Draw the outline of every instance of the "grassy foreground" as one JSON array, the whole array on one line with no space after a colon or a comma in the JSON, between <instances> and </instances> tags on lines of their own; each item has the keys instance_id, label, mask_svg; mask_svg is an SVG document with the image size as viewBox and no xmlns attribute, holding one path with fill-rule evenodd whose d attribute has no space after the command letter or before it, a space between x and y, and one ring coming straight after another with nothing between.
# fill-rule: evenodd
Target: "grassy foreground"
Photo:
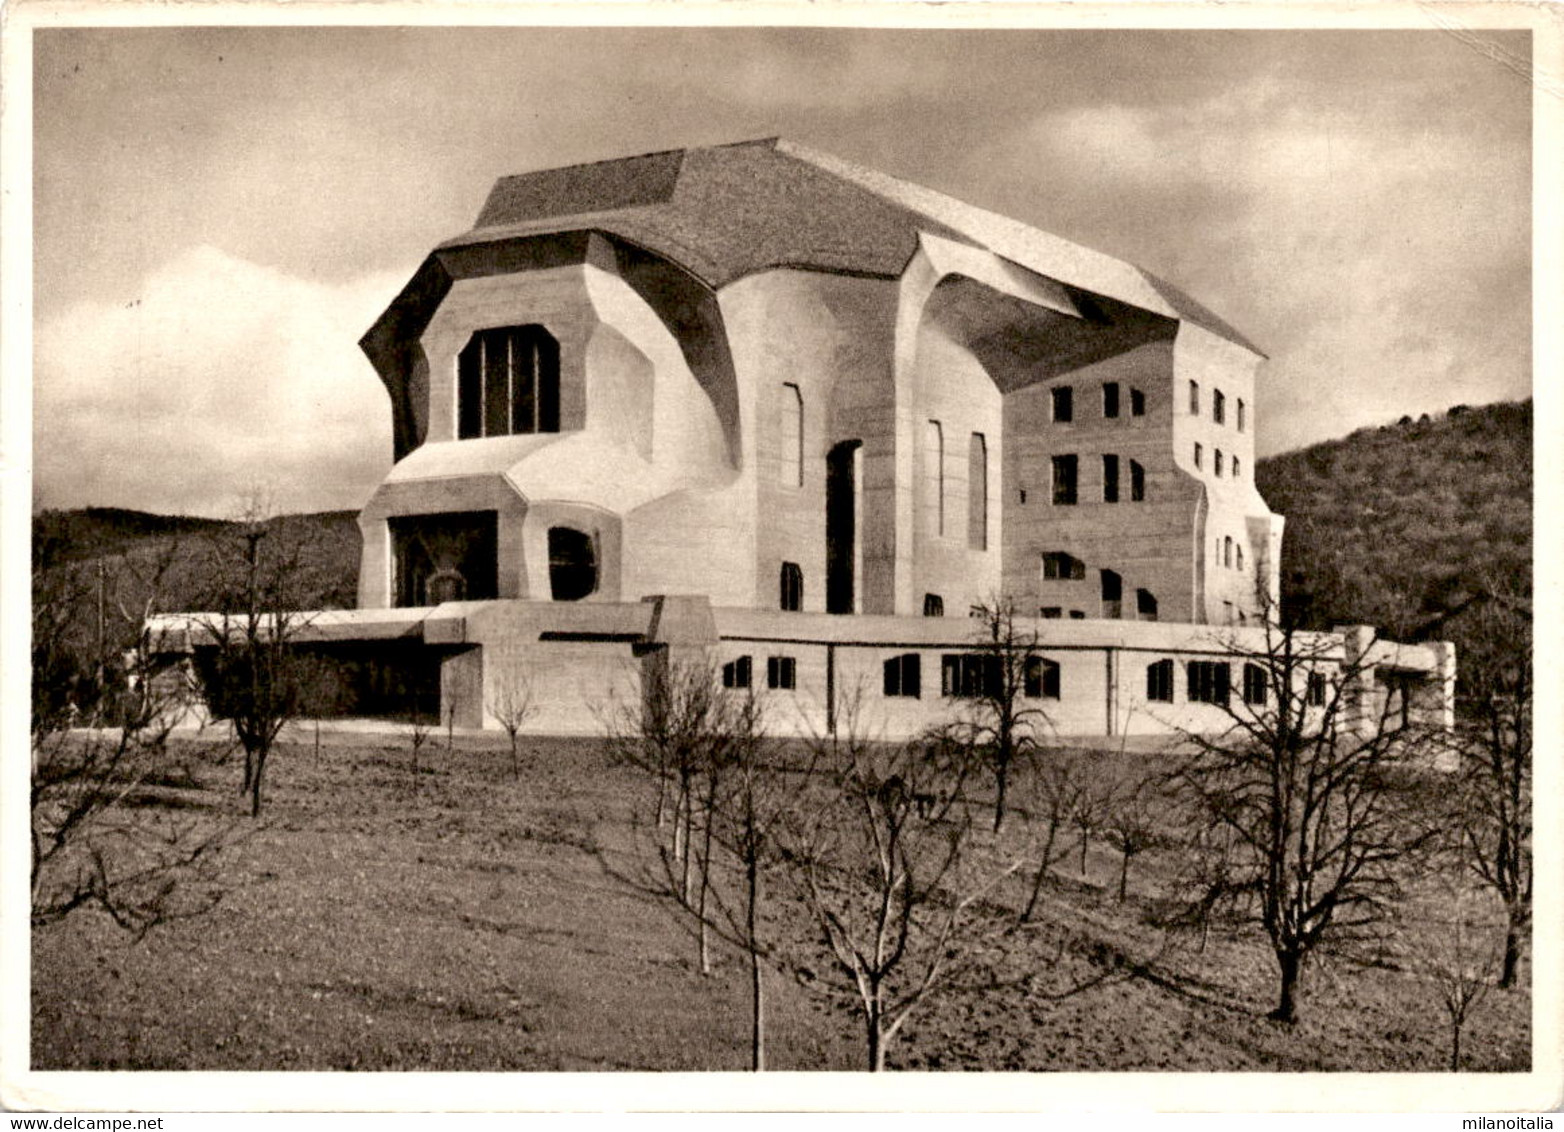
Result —
<instances>
[{"instance_id":1,"label":"grassy foreground","mask_svg":"<svg viewBox=\"0 0 1564 1132\"><path fill-rule=\"evenodd\" d=\"M269 767L267 810L258 824L238 816L237 767L212 762L212 744L175 743L171 754L190 769L184 785L143 799L235 825L244 835L228 852L229 893L210 915L165 926L134 945L97 914L82 913L33 934L32 1067L39 1069L416 1070L741 1070L748 1065L747 983L742 957L721 951L712 976L698 973L692 939L671 913L605 873L600 855L625 864L635 780L591 740L528 740L520 776L511 775L509 748L460 739L447 751L443 735L422 750L416 779L406 741L332 734L317 753L310 742L283 744ZM1435 988L1390 956L1379 966L1316 965L1306 972L1301 1023L1289 1029L1264 1019L1274 997L1274 967L1263 938L1168 939L1145 923L1143 901L1160 883L1156 859L1136 859L1128 902L1116 902L1117 856L1093 844L1083 878L1076 858L1058 866L1040 920L990 957L991 985L960 990L918 1015L889 1053L893 1068L978 1070L1445 1070L1448 1035ZM774 1070L857 1070L865 1059L859 1021L787 977L771 973L768 1060ZM1530 1068L1530 997L1526 980L1515 991L1490 990L1466 1029L1464 1069L1513 1072ZM807 947L809 927L797 913L776 915L771 927ZM1025 879L1017 878L993 900L1019 908Z\"/></svg>"}]
</instances>

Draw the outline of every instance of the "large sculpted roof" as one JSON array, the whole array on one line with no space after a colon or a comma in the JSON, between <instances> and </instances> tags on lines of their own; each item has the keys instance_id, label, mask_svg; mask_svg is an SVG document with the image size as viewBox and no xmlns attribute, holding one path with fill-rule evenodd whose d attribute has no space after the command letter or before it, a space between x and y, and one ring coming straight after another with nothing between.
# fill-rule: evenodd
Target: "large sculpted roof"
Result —
<instances>
[{"instance_id":1,"label":"large sculpted roof","mask_svg":"<svg viewBox=\"0 0 1564 1132\"><path fill-rule=\"evenodd\" d=\"M899 276L917 249L919 231L974 245L1050 278L1200 326L1259 354L1237 331L1175 287L1134 266L995 213L776 137L729 145L668 151L505 177L496 183L472 230L441 245L442 251L562 232L605 231L676 262L713 289L767 268L794 267L888 277Z\"/></svg>"}]
</instances>

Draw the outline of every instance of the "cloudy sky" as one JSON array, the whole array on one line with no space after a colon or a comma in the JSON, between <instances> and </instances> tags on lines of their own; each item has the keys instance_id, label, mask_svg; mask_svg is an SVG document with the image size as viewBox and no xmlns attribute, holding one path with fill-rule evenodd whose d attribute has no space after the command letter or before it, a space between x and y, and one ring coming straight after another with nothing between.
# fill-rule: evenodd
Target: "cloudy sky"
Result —
<instances>
[{"instance_id":1,"label":"cloudy sky","mask_svg":"<svg viewBox=\"0 0 1564 1132\"><path fill-rule=\"evenodd\" d=\"M359 508L391 462L389 401L355 343L436 241L466 230L498 175L627 154L779 134L1016 217L1144 266L1186 288L1266 350L1256 410L1262 455L1413 414L1530 395L1530 43L1526 33L1360 32L773 29L207 29L40 30L35 41L34 506L107 505L224 516L246 489L264 482L285 510Z\"/></svg>"}]
</instances>

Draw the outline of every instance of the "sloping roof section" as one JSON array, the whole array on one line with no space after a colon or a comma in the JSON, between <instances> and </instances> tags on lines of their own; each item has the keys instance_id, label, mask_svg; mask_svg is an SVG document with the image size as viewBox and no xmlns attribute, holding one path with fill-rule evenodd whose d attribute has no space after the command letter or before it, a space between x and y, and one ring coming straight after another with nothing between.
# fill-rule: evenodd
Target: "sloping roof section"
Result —
<instances>
[{"instance_id":1,"label":"sloping roof section","mask_svg":"<svg viewBox=\"0 0 1564 1132\"><path fill-rule=\"evenodd\" d=\"M757 271L788 266L892 278L900 275L916 251L920 231L980 247L1041 275L1164 315L1192 322L1259 355L1260 351L1224 321L1173 286L1128 263L931 190L775 137L728 145L668 151L505 177L495 184L472 230L440 246L449 249L547 233L594 230L607 232L675 260L714 289Z\"/></svg>"}]
</instances>

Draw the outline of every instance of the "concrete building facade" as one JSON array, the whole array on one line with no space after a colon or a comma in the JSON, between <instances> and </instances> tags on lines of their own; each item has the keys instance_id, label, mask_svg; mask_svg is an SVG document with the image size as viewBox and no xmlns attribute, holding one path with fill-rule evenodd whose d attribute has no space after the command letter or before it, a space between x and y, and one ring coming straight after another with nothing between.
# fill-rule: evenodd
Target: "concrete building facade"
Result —
<instances>
[{"instance_id":1,"label":"concrete building facade","mask_svg":"<svg viewBox=\"0 0 1564 1132\"><path fill-rule=\"evenodd\" d=\"M777 139L653 154L500 179L471 230L437 247L361 341L391 396L396 463L360 515L363 545L358 614L319 622L333 640L367 639L398 625L440 654L443 709L479 725L498 685L522 672L551 689L541 730L582 730L602 694L628 695L646 653L673 647L730 667L747 657L744 683L811 701L794 714L816 727L842 688L865 683L878 694L890 658L920 656L919 694L881 696L878 724L908 735L950 709L939 678L945 655L972 644L969 608L1012 599L1062 665L1057 719L1063 734L1178 727L1204 716L1162 700L1136 707L1150 686L1128 657L1180 659L1210 652L1218 635L1251 633L1277 601L1282 523L1254 488L1255 373L1263 354L1207 309L1142 270L987 211ZM1398 664L1429 676L1418 707L1439 713L1440 659L1426 648Z\"/></svg>"}]
</instances>

